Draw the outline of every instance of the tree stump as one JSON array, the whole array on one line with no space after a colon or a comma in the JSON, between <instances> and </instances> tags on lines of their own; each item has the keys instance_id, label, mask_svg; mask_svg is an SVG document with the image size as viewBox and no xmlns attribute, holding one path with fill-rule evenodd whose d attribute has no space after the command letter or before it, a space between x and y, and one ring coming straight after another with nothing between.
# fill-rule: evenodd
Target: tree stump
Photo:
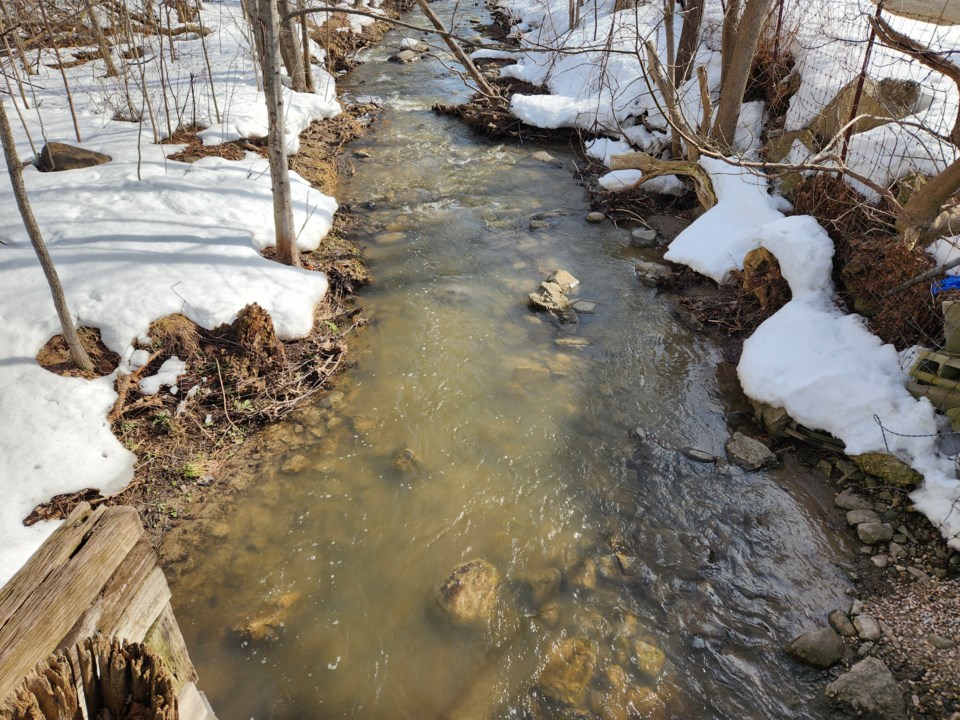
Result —
<instances>
[{"instance_id":1,"label":"tree stump","mask_svg":"<svg viewBox=\"0 0 960 720\"><path fill-rule=\"evenodd\" d=\"M161 658L142 643L125 643L117 639L110 640L99 634L84 639L71 648L56 651L26 676L0 710L0 720L178 720L179 714L174 680Z\"/></svg>"}]
</instances>

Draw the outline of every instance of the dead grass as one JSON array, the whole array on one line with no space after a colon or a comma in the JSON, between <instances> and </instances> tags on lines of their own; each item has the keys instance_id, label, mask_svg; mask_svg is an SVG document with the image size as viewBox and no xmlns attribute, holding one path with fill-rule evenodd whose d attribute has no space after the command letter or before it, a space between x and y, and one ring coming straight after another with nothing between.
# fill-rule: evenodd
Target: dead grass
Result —
<instances>
[{"instance_id":1,"label":"dead grass","mask_svg":"<svg viewBox=\"0 0 960 720\"><path fill-rule=\"evenodd\" d=\"M83 345L94 364L94 371L90 373L84 373L75 366L70 356L68 347L62 335L57 335L51 338L39 352L36 358L38 363L46 369L58 375L70 377L79 377L90 379L107 375L115 370L120 359L118 354L108 349L102 342L99 329L95 328L79 327L77 331Z\"/></svg>"},{"instance_id":2,"label":"dead grass","mask_svg":"<svg viewBox=\"0 0 960 720\"><path fill-rule=\"evenodd\" d=\"M920 247L908 251L899 240L892 225L892 215L883 207L872 207L845 182L833 175L822 174L797 183L793 193L795 213L813 215L827 231L835 244L834 279L840 296L851 310L867 318L871 330L882 340L900 349L916 344L937 345L941 340L942 320L938 301L931 296L928 284L921 284L885 298L887 292L934 266L932 258Z\"/></svg>"}]
</instances>

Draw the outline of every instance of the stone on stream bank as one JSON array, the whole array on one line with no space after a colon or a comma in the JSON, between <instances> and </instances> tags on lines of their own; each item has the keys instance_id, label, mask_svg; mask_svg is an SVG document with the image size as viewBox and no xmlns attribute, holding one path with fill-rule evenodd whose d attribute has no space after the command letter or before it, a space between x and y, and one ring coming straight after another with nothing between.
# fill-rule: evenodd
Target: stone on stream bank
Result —
<instances>
[{"instance_id":1,"label":"stone on stream bank","mask_svg":"<svg viewBox=\"0 0 960 720\"><path fill-rule=\"evenodd\" d=\"M669 266L660 263L645 261L638 261L635 265L635 270L637 277L642 283L651 287L657 287L659 282L669 277L673 272Z\"/></svg>"},{"instance_id":2,"label":"stone on stream bank","mask_svg":"<svg viewBox=\"0 0 960 720\"><path fill-rule=\"evenodd\" d=\"M764 468L774 467L780 463L777 456L762 443L737 431L725 444L725 450L731 462L747 471L754 471Z\"/></svg>"},{"instance_id":3,"label":"stone on stream bank","mask_svg":"<svg viewBox=\"0 0 960 720\"><path fill-rule=\"evenodd\" d=\"M870 720L905 720L907 716L905 707L898 687L890 671L882 661L876 658L869 657L854 665L850 670L828 685L826 689L827 696L832 699L837 708L850 716Z\"/></svg>"},{"instance_id":4,"label":"stone on stream bank","mask_svg":"<svg viewBox=\"0 0 960 720\"><path fill-rule=\"evenodd\" d=\"M631 239L630 244L635 247L647 248L654 247L657 243L658 234L656 230L646 227L636 227L631 232Z\"/></svg>"},{"instance_id":5,"label":"stone on stream bank","mask_svg":"<svg viewBox=\"0 0 960 720\"><path fill-rule=\"evenodd\" d=\"M830 626L809 631L793 639L785 648L786 652L798 661L811 666L821 668L830 667L841 659L844 653L844 646L843 641L839 634Z\"/></svg>"}]
</instances>

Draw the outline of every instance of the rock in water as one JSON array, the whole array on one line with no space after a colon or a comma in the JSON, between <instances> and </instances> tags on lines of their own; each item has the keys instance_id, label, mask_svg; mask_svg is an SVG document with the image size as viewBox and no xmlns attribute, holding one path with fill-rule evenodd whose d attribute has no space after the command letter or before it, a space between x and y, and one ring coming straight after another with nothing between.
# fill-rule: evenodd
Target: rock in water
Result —
<instances>
[{"instance_id":1,"label":"rock in water","mask_svg":"<svg viewBox=\"0 0 960 720\"><path fill-rule=\"evenodd\" d=\"M638 639L634 646L633 660L638 670L645 675L652 679L658 678L664 669L666 659L663 650L651 644Z\"/></svg>"},{"instance_id":2,"label":"rock in water","mask_svg":"<svg viewBox=\"0 0 960 720\"><path fill-rule=\"evenodd\" d=\"M826 693L838 706L866 720L906 720L906 711L900 691L891 673L885 664L877 658L869 657L854 665L851 669L826 687Z\"/></svg>"},{"instance_id":3,"label":"rock in water","mask_svg":"<svg viewBox=\"0 0 960 720\"><path fill-rule=\"evenodd\" d=\"M462 626L482 626L490 620L495 610L497 593L500 583L500 577L496 568L489 562L483 559L474 559L457 566L438 590L435 596L436 604L454 624Z\"/></svg>"},{"instance_id":4,"label":"rock in water","mask_svg":"<svg viewBox=\"0 0 960 720\"><path fill-rule=\"evenodd\" d=\"M550 648L538 681L538 687L548 698L572 705L578 705L583 701L587 687L592 678L597 656L587 639L580 637L562 639Z\"/></svg>"},{"instance_id":5,"label":"rock in water","mask_svg":"<svg viewBox=\"0 0 960 720\"><path fill-rule=\"evenodd\" d=\"M557 284L563 293L569 292L580 284L579 280L566 270L559 269L552 272L548 277L546 282Z\"/></svg>"},{"instance_id":6,"label":"rock in water","mask_svg":"<svg viewBox=\"0 0 960 720\"><path fill-rule=\"evenodd\" d=\"M542 282L538 292L529 294L529 301L534 308L550 312L557 312L566 310L569 306L569 302L565 296L562 289L558 284L550 282Z\"/></svg>"},{"instance_id":7,"label":"rock in water","mask_svg":"<svg viewBox=\"0 0 960 720\"><path fill-rule=\"evenodd\" d=\"M522 576L518 578L520 584L527 587L533 604L539 607L556 595L560 588L562 580L562 574L559 569L552 567L543 571Z\"/></svg>"},{"instance_id":8,"label":"rock in water","mask_svg":"<svg viewBox=\"0 0 960 720\"><path fill-rule=\"evenodd\" d=\"M841 638L830 626L806 632L790 642L785 649L787 653L797 660L813 667L826 668L834 664L842 658L844 651L844 646Z\"/></svg>"},{"instance_id":9,"label":"rock in water","mask_svg":"<svg viewBox=\"0 0 960 720\"><path fill-rule=\"evenodd\" d=\"M737 431L725 444L725 451L732 462L745 470L752 471L777 466L778 458L762 443Z\"/></svg>"},{"instance_id":10,"label":"rock in water","mask_svg":"<svg viewBox=\"0 0 960 720\"><path fill-rule=\"evenodd\" d=\"M672 270L667 266L659 263L643 261L638 261L635 266L635 271L638 278L643 284L653 287L656 287L660 281L668 277L672 274Z\"/></svg>"},{"instance_id":11,"label":"rock in water","mask_svg":"<svg viewBox=\"0 0 960 720\"><path fill-rule=\"evenodd\" d=\"M49 142L43 146L36 164L37 168L43 172L61 171L84 168L108 163L112 160L111 156L58 142Z\"/></svg>"},{"instance_id":12,"label":"rock in water","mask_svg":"<svg viewBox=\"0 0 960 720\"><path fill-rule=\"evenodd\" d=\"M418 61L420 58L420 54L411 49L405 49L388 58L388 61L392 62L401 63L403 64Z\"/></svg>"},{"instance_id":13,"label":"rock in water","mask_svg":"<svg viewBox=\"0 0 960 720\"><path fill-rule=\"evenodd\" d=\"M657 231L651 228L645 227L636 227L631 232L631 245L638 247L651 247L655 245L657 240Z\"/></svg>"},{"instance_id":14,"label":"rock in water","mask_svg":"<svg viewBox=\"0 0 960 720\"><path fill-rule=\"evenodd\" d=\"M603 223L606 219L605 213L594 211L587 214L585 217L586 222L593 224Z\"/></svg>"}]
</instances>

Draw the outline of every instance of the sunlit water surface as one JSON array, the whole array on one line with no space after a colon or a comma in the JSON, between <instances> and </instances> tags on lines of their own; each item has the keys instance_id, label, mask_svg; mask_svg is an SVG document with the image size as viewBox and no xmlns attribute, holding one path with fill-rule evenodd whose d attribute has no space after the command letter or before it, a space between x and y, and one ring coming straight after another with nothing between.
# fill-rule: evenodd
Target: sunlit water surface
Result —
<instances>
[{"instance_id":1,"label":"sunlit water surface","mask_svg":"<svg viewBox=\"0 0 960 720\"><path fill-rule=\"evenodd\" d=\"M221 718L482 718L531 717L815 718L822 714L815 677L784 657L781 645L842 601L846 580L835 564L845 552L832 543L795 477L744 473L693 461L678 450L691 446L722 456L730 407L717 385L718 350L677 322L668 301L636 281L632 267L643 251L630 248L627 230L584 223L587 199L570 175L575 156L565 147L487 142L429 109L433 103L463 101L466 91L435 58L404 66L385 62L402 37L393 32L344 83L349 94L379 96L387 110L353 149L367 151L341 193L370 231L362 239L376 280L361 298L372 324L353 342L359 362L342 383L343 401L331 409L316 406L283 428L285 452L252 470L263 477L175 572L174 603L204 688ZM491 561L503 577L495 619L486 630L455 629L430 609L432 594L457 564L477 557ZM540 668L558 639L583 638L597 655L593 677L577 712L546 701L535 689ZM565 268L582 282L572 296L599 304L575 326L560 326L526 308L525 297L553 269ZM638 639L663 649L668 662L658 678L643 673L623 643ZM554 567L564 574L556 595L534 603L523 578ZM530 215L560 208L570 213L548 218L549 228L528 230ZM395 455L406 448L414 453L413 466L396 467ZM249 623L273 625L267 637L242 632ZM564 164L560 168L532 156L545 148ZM583 348L562 345L570 337L590 342Z\"/></svg>"}]
</instances>

